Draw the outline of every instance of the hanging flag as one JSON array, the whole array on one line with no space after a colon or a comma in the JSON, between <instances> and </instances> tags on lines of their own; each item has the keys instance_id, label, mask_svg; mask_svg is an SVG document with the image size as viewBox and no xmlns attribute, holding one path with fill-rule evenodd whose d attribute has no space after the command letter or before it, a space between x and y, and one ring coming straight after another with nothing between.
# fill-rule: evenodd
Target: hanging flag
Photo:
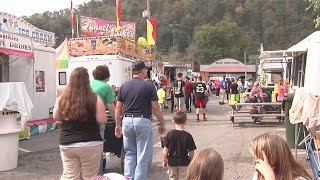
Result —
<instances>
[{"instance_id":1,"label":"hanging flag","mask_svg":"<svg viewBox=\"0 0 320 180\"><path fill-rule=\"evenodd\" d=\"M155 45L156 41L156 19L152 18L148 18L147 21L147 44L150 45Z\"/></svg>"},{"instance_id":2,"label":"hanging flag","mask_svg":"<svg viewBox=\"0 0 320 180\"><path fill-rule=\"evenodd\" d=\"M121 16L120 1L121 0L116 0L116 13L117 25L116 30L117 32L120 31L121 27L120 25L121 17L119 16Z\"/></svg>"},{"instance_id":3,"label":"hanging flag","mask_svg":"<svg viewBox=\"0 0 320 180\"><path fill-rule=\"evenodd\" d=\"M70 0L71 5L70 3L71 7L70 5L70 24L72 32L72 39L74 36L74 20L73 13L74 13L72 0Z\"/></svg>"}]
</instances>

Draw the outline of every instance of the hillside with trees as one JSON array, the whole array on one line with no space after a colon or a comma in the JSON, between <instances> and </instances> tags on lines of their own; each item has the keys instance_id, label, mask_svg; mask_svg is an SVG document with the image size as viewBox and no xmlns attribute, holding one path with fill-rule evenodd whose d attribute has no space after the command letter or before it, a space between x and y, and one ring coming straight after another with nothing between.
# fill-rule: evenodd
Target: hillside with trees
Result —
<instances>
[{"instance_id":1,"label":"hillside with trees","mask_svg":"<svg viewBox=\"0 0 320 180\"><path fill-rule=\"evenodd\" d=\"M243 60L243 54L246 52L252 64L255 60L259 52L261 42L264 46L265 50L273 50L286 49L296 43L316 30L314 20L318 13L312 9L306 10L309 6L309 1L297 0L184 0L150 0L151 4L151 16L157 19L158 23L157 38L157 43L155 48L156 58L168 61L173 59L190 61L197 60L204 64L209 64L220 58L229 57ZM29 17L25 17L27 21L42 29L55 32L57 37L57 46L63 41L65 37L70 37L71 33L69 21L69 9L64 9L59 11L47 12L40 14L35 14ZM146 22L142 15L142 11L146 9L146 0L121 0L121 15L122 21L133 21L136 23L137 31L136 37L146 36ZM111 0L93 0L75 8L75 15L88 16L100 18L108 20L115 20L115 1Z\"/></svg>"}]
</instances>

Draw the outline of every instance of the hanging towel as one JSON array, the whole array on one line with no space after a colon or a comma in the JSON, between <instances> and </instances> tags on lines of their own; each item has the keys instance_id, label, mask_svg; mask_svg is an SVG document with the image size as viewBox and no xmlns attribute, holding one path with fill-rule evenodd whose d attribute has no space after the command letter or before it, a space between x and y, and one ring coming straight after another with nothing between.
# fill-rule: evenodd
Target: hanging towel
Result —
<instances>
[{"instance_id":1,"label":"hanging towel","mask_svg":"<svg viewBox=\"0 0 320 180\"><path fill-rule=\"evenodd\" d=\"M22 82L10 82L8 83L0 83L0 111L3 111L4 109L12 111L16 111L20 113L21 115L21 126L24 127L25 123L29 120L30 120L32 115L31 112L33 105L31 100L27 92L26 85Z\"/></svg>"},{"instance_id":2,"label":"hanging towel","mask_svg":"<svg viewBox=\"0 0 320 180\"><path fill-rule=\"evenodd\" d=\"M312 134L315 134L317 123L318 125L319 109L319 98L316 96L310 93L306 93L305 96L304 101L301 102L303 102L302 119L304 126L306 126L309 131L312 131Z\"/></svg>"},{"instance_id":3,"label":"hanging towel","mask_svg":"<svg viewBox=\"0 0 320 180\"><path fill-rule=\"evenodd\" d=\"M302 115L302 114L304 103L303 104L306 95L303 89L301 88L300 88L296 90L292 104L291 109L289 111L289 115L290 123L295 124L302 122L303 122Z\"/></svg>"}]
</instances>

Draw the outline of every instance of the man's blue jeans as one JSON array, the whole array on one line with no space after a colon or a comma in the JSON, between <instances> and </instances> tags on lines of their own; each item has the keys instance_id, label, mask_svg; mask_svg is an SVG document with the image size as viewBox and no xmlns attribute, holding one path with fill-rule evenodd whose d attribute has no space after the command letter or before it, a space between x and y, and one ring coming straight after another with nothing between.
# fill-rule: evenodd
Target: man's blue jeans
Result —
<instances>
[{"instance_id":1,"label":"man's blue jeans","mask_svg":"<svg viewBox=\"0 0 320 180\"><path fill-rule=\"evenodd\" d=\"M125 156L124 171L124 175L130 179L128 180L147 180L148 170L150 165L151 165L153 153L153 140L151 124L151 120L146 118L138 117L124 117L123 120L122 130L123 132L123 140Z\"/></svg>"}]
</instances>

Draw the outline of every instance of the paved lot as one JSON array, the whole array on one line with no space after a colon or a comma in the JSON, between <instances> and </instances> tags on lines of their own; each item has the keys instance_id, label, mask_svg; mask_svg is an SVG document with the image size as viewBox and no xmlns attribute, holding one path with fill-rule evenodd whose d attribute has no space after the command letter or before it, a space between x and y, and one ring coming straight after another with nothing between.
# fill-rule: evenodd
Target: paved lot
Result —
<instances>
[{"instance_id":1,"label":"paved lot","mask_svg":"<svg viewBox=\"0 0 320 180\"><path fill-rule=\"evenodd\" d=\"M188 113L188 122L186 128L194 137L198 150L211 147L215 149L223 156L225 167L224 180L231 180L237 179L242 180L249 180L254 172L253 160L249 150L249 141L260 134L267 132L273 132L285 138L285 134L284 127L275 119L265 120L263 125L257 125L253 124L251 119L236 119L235 127L231 127L231 123L227 117L229 109L226 105L218 105L218 101L216 97L212 97L208 106L209 111L207 115L208 119L207 123L202 121L198 123L194 122L196 117L194 113ZM18 168L7 172L0 172L0 179L8 179L13 180L17 179L32 180L36 179L45 180L58 180L62 172L62 165L58 147L59 129L51 132L32 137L28 140L20 141L20 145ZM167 180L166 170L161 167L161 159L162 149L159 145L159 136L157 132L157 126L155 122L153 123L154 135L154 154L153 163L149 173L149 180ZM107 162L107 167L106 172L116 172L121 173L120 159L116 157L111 157ZM309 169L309 165L305 160L305 154L303 150L299 150L298 161ZM171 114L167 111L164 116L167 123L167 130L174 128L171 122Z\"/></svg>"}]
</instances>

